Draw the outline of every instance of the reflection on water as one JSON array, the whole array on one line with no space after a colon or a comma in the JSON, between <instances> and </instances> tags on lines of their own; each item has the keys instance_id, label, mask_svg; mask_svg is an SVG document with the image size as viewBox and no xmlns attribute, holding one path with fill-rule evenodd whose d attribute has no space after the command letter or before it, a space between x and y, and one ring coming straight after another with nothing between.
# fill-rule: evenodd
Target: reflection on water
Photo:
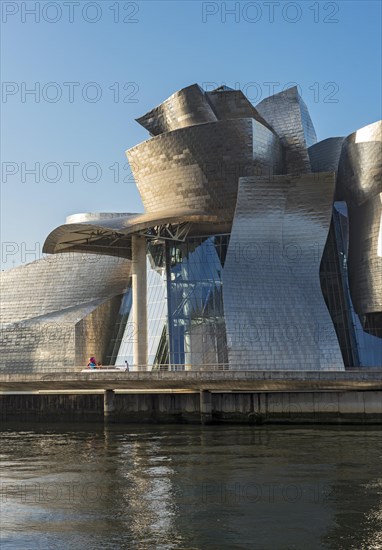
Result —
<instances>
[{"instance_id":1,"label":"reflection on water","mask_svg":"<svg viewBox=\"0 0 382 550\"><path fill-rule=\"evenodd\" d=\"M324 427L150 426L112 426L76 425L35 426L10 424L3 427L1 453L2 495L1 550L60 549L235 549L284 550L294 549L373 550L382 549L382 433L376 428Z\"/></svg>"}]
</instances>

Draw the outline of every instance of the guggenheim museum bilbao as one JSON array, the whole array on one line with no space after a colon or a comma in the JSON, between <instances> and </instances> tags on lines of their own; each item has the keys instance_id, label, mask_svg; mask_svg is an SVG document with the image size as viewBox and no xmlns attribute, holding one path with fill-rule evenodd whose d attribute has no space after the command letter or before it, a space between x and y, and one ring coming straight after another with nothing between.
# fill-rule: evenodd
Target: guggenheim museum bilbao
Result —
<instances>
[{"instance_id":1,"label":"guggenheim museum bilbao","mask_svg":"<svg viewBox=\"0 0 382 550\"><path fill-rule=\"evenodd\" d=\"M267 98L254 107L241 92L224 86L208 93L196 84L181 90L137 120L150 134L149 138L126 152L146 212L142 213L89 213L73 215L48 235L43 248L48 257L2 273L1 290L1 369L5 372L32 372L41 369L85 365L92 354L104 365L129 364L132 369L308 370L322 371L382 366L382 121L372 123L345 137L334 137L318 142L307 107L295 87Z\"/></svg>"}]
</instances>

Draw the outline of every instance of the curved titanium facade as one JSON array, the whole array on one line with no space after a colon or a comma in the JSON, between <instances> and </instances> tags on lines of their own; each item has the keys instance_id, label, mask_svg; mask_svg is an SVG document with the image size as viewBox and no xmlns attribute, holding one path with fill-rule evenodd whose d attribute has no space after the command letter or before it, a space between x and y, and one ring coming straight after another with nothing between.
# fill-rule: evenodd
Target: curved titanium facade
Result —
<instances>
[{"instance_id":1,"label":"curved titanium facade","mask_svg":"<svg viewBox=\"0 0 382 550\"><path fill-rule=\"evenodd\" d=\"M333 171L337 172L339 160L341 153L344 137L332 137L319 142L308 148L308 152L310 160L312 172L318 172Z\"/></svg>"},{"instance_id":2,"label":"curved titanium facade","mask_svg":"<svg viewBox=\"0 0 382 550\"><path fill-rule=\"evenodd\" d=\"M277 133L286 149L285 160L286 173L297 174L311 171L309 157L307 148L316 143L316 135L312 120L305 104L298 92L297 87L293 87L261 101L256 107L259 113L272 127Z\"/></svg>"},{"instance_id":3,"label":"curved titanium facade","mask_svg":"<svg viewBox=\"0 0 382 550\"><path fill-rule=\"evenodd\" d=\"M133 214L102 216L100 218L91 213L87 214L76 214L69 217L69 222L54 229L47 237L42 252L49 254L77 252L81 251L90 254L103 254L131 259L132 252L131 239L134 233L150 233L150 229L165 226L177 226L187 224L192 225L189 232L192 232L192 227L197 228L207 234L211 232L211 227L215 227L218 223L218 218L213 215L208 215L202 212L189 211L176 209L144 214Z\"/></svg>"},{"instance_id":4,"label":"curved titanium facade","mask_svg":"<svg viewBox=\"0 0 382 550\"><path fill-rule=\"evenodd\" d=\"M337 200L345 200L348 206L349 218L349 250L348 254L350 290L355 310L359 314L365 330L377 336L382 337L382 253L381 249L382 215L382 121L364 127L351 135L344 141L339 164L336 196Z\"/></svg>"},{"instance_id":5,"label":"curved titanium facade","mask_svg":"<svg viewBox=\"0 0 382 550\"><path fill-rule=\"evenodd\" d=\"M2 330L1 351L1 368L9 372L22 370L32 371L41 367L68 368L72 365L84 364L89 355L94 354L98 360L107 362L107 353L122 295L126 288L130 275L130 261L103 256L88 256L81 254L65 254L53 256L1 273L1 326Z\"/></svg>"},{"instance_id":6,"label":"curved titanium facade","mask_svg":"<svg viewBox=\"0 0 382 550\"><path fill-rule=\"evenodd\" d=\"M218 120L223 120L239 118L253 118L273 132L275 133L273 129L258 112L256 109L245 96L242 91L238 90L227 89L219 88L220 89L205 93L206 98L213 110Z\"/></svg>"},{"instance_id":7,"label":"curved titanium facade","mask_svg":"<svg viewBox=\"0 0 382 550\"><path fill-rule=\"evenodd\" d=\"M362 204L371 198L376 196L382 192L382 160L381 156L382 140L382 120L361 128L347 137L344 141L338 167L338 177L336 193L336 200L346 200L349 206Z\"/></svg>"},{"instance_id":8,"label":"curved titanium facade","mask_svg":"<svg viewBox=\"0 0 382 550\"><path fill-rule=\"evenodd\" d=\"M195 84L178 91L157 107L136 120L154 136L182 128L222 120L241 118L253 118L265 126L273 132L272 128L261 116L240 90L235 90L225 87L219 88L210 92L204 92L199 85Z\"/></svg>"},{"instance_id":9,"label":"curved titanium facade","mask_svg":"<svg viewBox=\"0 0 382 550\"><path fill-rule=\"evenodd\" d=\"M295 87L263 100L255 108L240 91L222 87L206 93L196 84L179 91L137 120L153 137L126 152L145 208L144 214L90 213L71 216L45 239L45 253L84 251L100 261L94 268L62 268L46 273L42 263L28 269L18 282L18 270L10 272L5 294L10 326L20 321L27 325L25 342L36 333L37 321L41 320L50 335L52 321L66 327L57 349L71 365L86 353L109 354L112 361L133 363L135 370L141 366L209 369L211 365L227 369L343 370L345 366L379 366L382 335L381 123L370 125L345 138L332 138L316 143L316 134L306 106ZM32 368L50 357L53 349L44 335L24 345ZM40 279L37 295L29 301L29 281ZM10 340L6 352L15 358L17 337ZM130 263L120 258L133 258L134 276L130 275ZM361 347L370 346L372 353L365 354ZM92 340L100 343L99 351L93 347Z\"/></svg>"},{"instance_id":10,"label":"curved titanium facade","mask_svg":"<svg viewBox=\"0 0 382 550\"><path fill-rule=\"evenodd\" d=\"M130 274L130 262L126 260L119 260L104 256L95 256L74 253L51 256L1 273L0 279L1 287L1 320L3 324L33 318L89 303L95 300L105 300L115 295L123 292L127 285L126 281ZM26 284L28 280L33 281L33 293Z\"/></svg>"},{"instance_id":11,"label":"curved titanium facade","mask_svg":"<svg viewBox=\"0 0 382 550\"><path fill-rule=\"evenodd\" d=\"M235 207L239 177L246 175L280 173L282 169L282 148L276 135L254 119L247 118L243 119L226 120L193 126L173 131L153 138L127 151L127 155L146 211L153 212L165 209L188 208L218 216L220 222L231 223Z\"/></svg>"},{"instance_id":12,"label":"curved titanium facade","mask_svg":"<svg viewBox=\"0 0 382 550\"><path fill-rule=\"evenodd\" d=\"M211 122L215 122L217 119L208 102L203 91L198 84L194 84L175 93L160 105L136 120L154 136L181 128Z\"/></svg>"},{"instance_id":13,"label":"curved titanium facade","mask_svg":"<svg viewBox=\"0 0 382 550\"><path fill-rule=\"evenodd\" d=\"M299 177L287 176L275 176L271 178L241 178L235 216L223 276L224 311L226 324L229 364L231 369L294 370L296 365L307 370L339 370L342 366L342 357L336 334L321 292L319 276L319 267L330 224L335 178L335 173L322 173L318 175L308 174Z\"/></svg>"}]
</instances>

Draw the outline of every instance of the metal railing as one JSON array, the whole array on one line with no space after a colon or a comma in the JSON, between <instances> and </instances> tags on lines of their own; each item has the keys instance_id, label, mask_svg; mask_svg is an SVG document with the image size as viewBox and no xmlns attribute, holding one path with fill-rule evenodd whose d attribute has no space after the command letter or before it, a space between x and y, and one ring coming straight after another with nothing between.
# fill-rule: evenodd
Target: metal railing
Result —
<instances>
[{"instance_id":1,"label":"metal railing","mask_svg":"<svg viewBox=\"0 0 382 550\"><path fill-rule=\"evenodd\" d=\"M57 365L53 361L48 363L36 365L26 364L0 365L0 374L34 374L65 373L73 373L85 371L94 373L103 371L110 372L167 372L204 371L225 371L229 370L229 364L202 364L198 365L184 364L160 365L134 364L129 364L128 369L125 364L107 365L103 365L92 368L88 367L84 364L80 365L64 364L66 365ZM242 370L249 370L244 368Z\"/></svg>"},{"instance_id":2,"label":"metal railing","mask_svg":"<svg viewBox=\"0 0 382 550\"><path fill-rule=\"evenodd\" d=\"M155 365L142 364L138 365L129 363L128 368L123 364L117 364L115 365L98 366L94 368L82 367L81 370L92 371L108 371L141 372L166 372L205 371L225 371L229 370L229 364L200 364L196 365L188 364ZM247 368L242 370L248 370Z\"/></svg>"},{"instance_id":3,"label":"metal railing","mask_svg":"<svg viewBox=\"0 0 382 550\"><path fill-rule=\"evenodd\" d=\"M324 375L325 373L336 372L340 374L344 372L364 374L369 373L382 373L382 368L376 367L358 367L346 368L345 371L336 370L326 371L320 370L288 369L281 369L276 365L271 369L264 369L264 371L253 369L243 364L240 368L236 365L234 369L230 369L228 363L215 364L183 364L161 365L142 365L130 364L127 369L125 364L109 365L98 366L97 368L91 369L83 365L56 365L53 361L49 363L32 366L30 364L12 365L0 365L0 375L17 375L44 374L48 375L56 373L65 374L84 372L94 373L107 372L123 372L128 373L145 372L149 372L154 374L160 372L222 372L226 371L235 372L241 371L252 372L265 372L269 373L276 372L292 372L296 375L305 373L318 374Z\"/></svg>"}]
</instances>

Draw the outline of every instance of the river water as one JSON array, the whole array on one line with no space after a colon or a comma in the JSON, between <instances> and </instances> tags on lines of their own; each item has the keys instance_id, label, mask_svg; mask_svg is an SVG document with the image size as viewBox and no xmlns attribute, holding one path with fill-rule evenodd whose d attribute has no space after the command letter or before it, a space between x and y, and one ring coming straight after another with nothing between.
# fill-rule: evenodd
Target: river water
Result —
<instances>
[{"instance_id":1,"label":"river water","mask_svg":"<svg viewBox=\"0 0 382 550\"><path fill-rule=\"evenodd\" d=\"M106 427L92 424L76 425L4 424L2 428L1 461L2 506L1 518L1 550L60 549L208 549L309 550L322 549L345 550L382 549L382 433L377 427L207 426L152 426L130 425Z\"/></svg>"}]
</instances>

